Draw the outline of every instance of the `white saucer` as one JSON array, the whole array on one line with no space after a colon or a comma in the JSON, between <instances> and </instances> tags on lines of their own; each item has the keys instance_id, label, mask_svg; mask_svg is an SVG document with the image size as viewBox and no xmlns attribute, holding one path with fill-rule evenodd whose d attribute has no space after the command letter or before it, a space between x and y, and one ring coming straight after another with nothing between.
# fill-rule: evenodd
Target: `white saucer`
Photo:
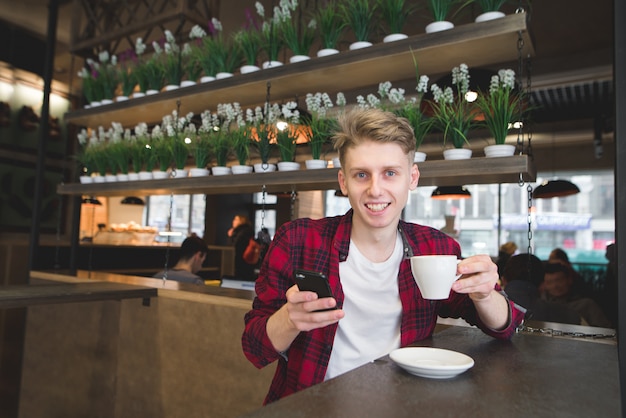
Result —
<instances>
[{"instance_id":1,"label":"white saucer","mask_svg":"<svg viewBox=\"0 0 626 418\"><path fill-rule=\"evenodd\" d=\"M427 347L407 347L393 350L389 355L392 361L410 373L418 376L430 378L441 379L451 378L471 368L474 364L474 360L465 354L449 350Z\"/></svg>"}]
</instances>

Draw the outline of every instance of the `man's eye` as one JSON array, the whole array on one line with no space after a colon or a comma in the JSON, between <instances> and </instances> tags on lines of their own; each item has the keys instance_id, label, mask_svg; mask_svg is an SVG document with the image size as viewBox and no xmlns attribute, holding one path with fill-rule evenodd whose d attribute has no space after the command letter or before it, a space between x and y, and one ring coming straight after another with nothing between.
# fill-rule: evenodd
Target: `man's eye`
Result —
<instances>
[{"instance_id":1,"label":"man's eye","mask_svg":"<svg viewBox=\"0 0 626 418\"><path fill-rule=\"evenodd\" d=\"M392 170L388 170L386 173L387 176L395 176L396 174L396 172Z\"/></svg>"},{"instance_id":2,"label":"man's eye","mask_svg":"<svg viewBox=\"0 0 626 418\"><path fill-rule=\"evenodd\" d=\"M360 172L356 174L356 177L359 178L365 178L366 176L367 175L363 172Z\"/></svg>"}]
</instances>

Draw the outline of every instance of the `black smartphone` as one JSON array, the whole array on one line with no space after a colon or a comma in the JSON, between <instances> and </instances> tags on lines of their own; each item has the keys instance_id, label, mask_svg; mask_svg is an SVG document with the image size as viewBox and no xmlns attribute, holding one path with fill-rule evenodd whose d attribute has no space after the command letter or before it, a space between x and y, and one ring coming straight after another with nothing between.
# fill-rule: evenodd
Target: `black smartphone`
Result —
<instances>
[{"instance_id":1,"label":"black smartphone","mask_svg":"<svg viewBox=\"0 0 626 418\"><path fill-rule=\"evenodd\" d=\"M296 269L294 272L295 281L300 291L311 291L316 292L319 298L333 297L327 278L323 273L304 270L300 269ZM336 308L330 308L335 310Z\"/></svg>"}]
</instances>

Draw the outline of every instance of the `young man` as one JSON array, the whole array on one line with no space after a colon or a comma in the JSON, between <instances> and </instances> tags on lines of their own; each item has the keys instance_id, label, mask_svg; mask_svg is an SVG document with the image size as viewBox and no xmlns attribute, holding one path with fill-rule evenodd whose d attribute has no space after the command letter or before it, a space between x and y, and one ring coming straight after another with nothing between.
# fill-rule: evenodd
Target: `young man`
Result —
<instances>
[{"instance_id":1,"label":"young man","mask_svg":"<svg viewBox=\"0 0 626 418\"><path fill-rule=\"evenodd\" d=\"M202 267L208 252L208 248L205 242L197 236L193 235L184 240L181 246L179 254L179 260L173 268L167 270L167 279L182 282L198 284L204 284L204 280L196 274ZM155 278L163 278L166 271L161 271L154 275Z\"/></svg>"},{"instance_id":2,"label":"young man","mask_svg":"<svg viewBox=\"0 0 626 418\"><path fill-rule=\"evenodd\" d=\"M348 196L352 209L342 216L317 220L298 219L284 225L276 233L256 283L257 296L245 319L246 326L242 339L244 353L255 366L262 367L276 360L278 364L265 404L348 371L382 356L397 348L431 336L438 316L463 318L496 338L509 339L524 315L499 292L497 268L488 255L470 257L458 263L458 273L463 275L454 285L450 298L442 301L423 300L411 273L410 256L425 254L453 254L460 258L459 244L440 231L399 220L410 191L418 187L419 169L414 163L415 139L409 122L388 112L358 109L349 113L340 120L340 128L334 139L341 163L338 179L342 192ZM293 273L296 268L325 273L335 298L318 299L316 293L302 291L294 284ZM337 309L318 312L329 307Z\"/></svg>"}]
</instances>

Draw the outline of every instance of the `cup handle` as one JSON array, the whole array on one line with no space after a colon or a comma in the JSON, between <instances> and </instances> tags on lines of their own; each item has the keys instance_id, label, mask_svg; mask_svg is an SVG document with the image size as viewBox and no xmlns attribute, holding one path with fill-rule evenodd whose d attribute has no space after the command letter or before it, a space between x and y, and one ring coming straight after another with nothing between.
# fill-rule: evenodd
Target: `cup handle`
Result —
<instances>
[{"instance_id":1,"label":"cup handle","mask_svg":"<svg viewBox=\"0 0 626 418\"><path fill-rule=\"evenodd\" d=\"M463 274L460 274L456 275L455 281L459 279L462 275ZM457 259L457 265L462 261L461 259Z\"/></svg>"}]
</instances>

